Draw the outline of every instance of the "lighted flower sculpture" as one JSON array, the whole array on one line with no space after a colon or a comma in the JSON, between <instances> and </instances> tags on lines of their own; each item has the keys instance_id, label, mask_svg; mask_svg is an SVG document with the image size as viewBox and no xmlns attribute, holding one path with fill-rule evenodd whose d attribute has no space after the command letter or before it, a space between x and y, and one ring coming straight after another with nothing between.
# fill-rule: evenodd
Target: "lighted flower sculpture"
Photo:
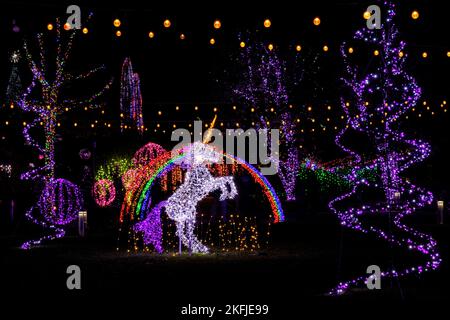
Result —
<instances>
[{"instance_id":1,"label":"lighted flower sculpture","mask_svg":"<svg viewBox=\"0 0 450 320\"><path fill-rule=\"evenodd\" d=\"M221 192L220 200L233 199L237 194L237 190L232 176L220 177L213 177L206 165L209 163L217 163L223 158L222 154L218 152L212 147L204 143L199 142L195 142L187 147L184 152L186 156L179 160L179 164L187 169L185 181L166 201L162 201L151 210L146 219L140 222L135 225L134 230L144 232L144 244L152 244L158 252L162 252L162 233L160 215L163 208L170 219L176 222L177 234L180 240L180 251L182 242L191 251L195 253L200 252L204 253L208 252L208 248L198 240L194 233L197 212L196 208L199 202L212 192L219 189Z\"/></svg>"},{"instance_id":2,"label":"lighted flower sculpture","mask_svg":"<svg viewBox=\"0 0 450 320\"><path fill-rule=\"evenodd\" d=\"M336 144L352 157L352 170L346 177L353 186L351 191L341 195L330 202L329 207L337 216L343 226L367 234L371 234L388 243L421 254L425 257L425 262L415 266L383 270L381 278L396 278L437 269L441 262L436 241L431 236L406 225L403 220L417 209L431 203L433 198L432 194L423 188L413 184L401 176L402 172L429 156L431 148L428 143L408 137L399 127L400 118L420 99L421 91L414 78L405 72L404 63L406 56L403 52L406 43L398 39L399 33L394 23L395 7L390 1L384 1L385 18L379 29L361 29L355 33L355 40L360 40L369 45L374 45L378 48L380 57L375 68L371 68L369 73L363 75L358 67L351 64L345 44L340 49L347 65L346 76L343 80L351 95L352 103L348 103L346 99L342 99L342 106L347 118L347 126L335 137ZM367 137L374 146L373 161L365 162L361 155L344 144L344 135L354 130ZM383 197L378 201L344 209L342 204L354 200L354 195L362 192L366 189L382 191ZM350 280L339 283L330 293L339 294L352 287L364 284L367 280L367 274ZM364 220L365 215L372 216L376 215L387 217L393 227L386 229ZM380 173L376 181L371 181L358 173L362 170L375 170Z\"/></svg>"}]
</instances>

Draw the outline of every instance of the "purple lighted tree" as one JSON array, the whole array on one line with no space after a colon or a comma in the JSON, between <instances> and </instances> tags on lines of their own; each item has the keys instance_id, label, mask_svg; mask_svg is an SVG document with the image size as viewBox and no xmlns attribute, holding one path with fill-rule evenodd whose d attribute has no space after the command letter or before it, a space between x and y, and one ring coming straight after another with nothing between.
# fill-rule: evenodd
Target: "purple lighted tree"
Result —
<instances>
[{"instance_id":1,"label":"purple lighted tree","mask_svg":"<svg viewBox=\"0 0 450 320\"><path fill-rule=\"evenodd\" d=\"M401 176L402 172L413 165L424 160L430 153L430 145L417 139L409 138L399 127L401 117L419 101L421 90L414 78L407 74L404 69L406 54L404 50L406 43L398 39L399 34L393 20L395 16L395 5L389 2L384 2L384 19L380 29L361 29L355 33L354 39L375 47L379 52L375 66L369 66L369 71L365 73L351 62L345 43L340 47L346 66L346 74L343 79L345 86L349 90L351 97L347 99L342 98L341 103L347 118L347 126L335 137L336 144L344 151L353 157L353 169L347 178L355 185L351 191L336 198L329 203L329 207L337 216L343 226L368 234L373 234L391 244L426 255L426 262L417 266L397 270L393 268L381 272L381 278L393 278L436 269L441 261L437 248L437 243L431 236L417 231L403 223L403 218L413 213L416 209L431 203L433 198L431 193L411 183ZM344 135L352 130L366 136L374 145L372 153L374 160L370 165L364 165L362 157L358 152L344 145L343 140ZM347 209L342 209L341 201L355 201L355 195L367 190L379 189L384 195L380 200ZM387 216L394 228L386 230L364 222L362 218L365 215L374 215ZM363 284L368 280L366 275L339 284L331 293L340 294L350 287ZM358 171L365 168L372 169L377 168L380 173L378 181L370 182L358 175Z\"/></svg>"},{"instance_id":2,"label":"purple lighted tree","mask_svg":"<svg viewBox=\"0 0 450 320\"><path fill-rule=\"evenodd\" d=\"M295 200L296 179L299 166L299 155L295 132L296 128L295 124L294 107L289 104L289 99L286 84L286 66L276 53L275 49L266 48L262 43L257 43L253 45L247 45L242 51L240 59L243 64L242 81L235 86L233 90L234 95L244 102L247 117L250 114L254 114L256 119L256 125L262 129L270 129L279 126L281 133L281 155L278 161L279 169L278 173L285 191L287 200L291 201Z\"/></svg>"},{"instance_id":3,"label":"purple lighted tree","mask_svg":"<svg viewBox=\"0 0 450 320\"><path fill-rule=\"evenodd\" d=\"M109 87L111 82L107 83L103 89L86 99L78 99L64 98L62 93L77 80L85 79L104 67L94 69L86 73L75 76L66 71L67 64L76 30L66 31L68 39L64 40L61 34L61 26L58 20L56 26L56 60L49 68L46 62L47 55L42 34L37 35L39 51L39 59L34 59L27 42L24 43L24 49L32 76L31 84L27 87L17 104L24 111L34 113L35 119L24 127L23 133L27 144L33 146L43 157L44 165L22 174L21 178L25 180L40 180L45 184L37 205L29 209L26 216L34 223L53 230L54 234L24 243L21 247L27 249L34 245L38 245L43 240L49 240L64 236L64 231L61 227L75 219L81 207L81 200L78 186L66 180L55 178L55 141L58 119L62 113L78 107L87 107L92 108L99 105L95 102ZM31 136L30 130L38 126L42 126L44 133L44 144ZM33 214L36 206L40 214L37 218Z\"/></svg>"}]
</instances>

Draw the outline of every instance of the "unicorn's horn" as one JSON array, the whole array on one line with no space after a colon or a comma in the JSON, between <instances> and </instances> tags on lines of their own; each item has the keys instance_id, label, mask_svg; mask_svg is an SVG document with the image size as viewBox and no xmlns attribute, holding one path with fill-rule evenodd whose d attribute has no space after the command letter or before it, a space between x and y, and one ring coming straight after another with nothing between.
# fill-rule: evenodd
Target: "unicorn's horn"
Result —
<instances>
[{"instance_id":1,"label":"unicorn's horn","mask_svg":"<svg viewBox=\"0 0 450 320\"><path fill-rule=\"evenodd\" d=\"M212 129L213 129L217 118L217 114L216 114L209 127L205 134L203 141L204 145L205 144L209 143L212 135Z\"/></svg>"}]
</instances>

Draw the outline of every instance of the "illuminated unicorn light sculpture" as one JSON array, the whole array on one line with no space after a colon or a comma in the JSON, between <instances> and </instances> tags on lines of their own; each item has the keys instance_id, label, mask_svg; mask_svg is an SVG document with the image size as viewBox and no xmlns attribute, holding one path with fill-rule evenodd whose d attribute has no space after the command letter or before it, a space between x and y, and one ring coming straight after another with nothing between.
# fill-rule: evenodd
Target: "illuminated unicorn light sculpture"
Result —
<instances>
[{"instance_id":1,"label":"illuminated unicorn light sculpture","mask_svg":"<svg viewBox=\"0 0 450 320\"><path fill-rule=\"evenodd\" d=\"M220 200L233 199L237 194L237 190L232 176L220 177L213 177L206 166L207 163L218 163L222 158L222 154L216 151L213 147L201 142L195 142L185 148L185 156L179 160L178 164L187 169L184 183L165 201L161 202L153 208L145 219L134 226L134 231L139 231L143 233L143 240L146 245L152 244L158 252L162 252L162 231L160 215L163 208L170 219L175 221L180 242L180 253L182 244L189 248L189 251L207 253L209 249L198 240L194 233L196 218L196 208L199 202L203 199L210 193L216 190L221 190Z\"/></svg>"}]
</instances>

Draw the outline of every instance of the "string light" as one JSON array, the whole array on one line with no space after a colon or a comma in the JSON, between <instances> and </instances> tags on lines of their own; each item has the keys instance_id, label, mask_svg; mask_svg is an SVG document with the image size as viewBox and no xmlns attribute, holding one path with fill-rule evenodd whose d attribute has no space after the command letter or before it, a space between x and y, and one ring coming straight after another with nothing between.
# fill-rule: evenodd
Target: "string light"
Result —
<instances>
[{"instance_id":1,"label":"string light","mask_svg":"<svg viewBox=\"0 0 450 320\"><path fill-rule=\"evenodd\" d=\"M114 200L116 195L116 191L114 185L112 181L107 179L104 179L97 181L94 183L93 190L93 195L94 199L98 206L102 207L106 207L110 205Z\"/></svg>"},{"instance_id":2,"label":"string light","mask_svg":"<svg viewBox=\"0 0 450 320\"><path fill-rule=\"evenodd\" d=\"M45 240L51 240L63 237L65 232L62 226L66 225L76 219L81 207L81 194L78 186L64 179L58 179L50 178L45 185L37 204L37 208L41 215L41 219L38 219L33 216L33 211L35 210L35 206L31 207L26 213L26 217L33 222L52 231L52 234L40 238L36 240L31 240L22 244L21 249L29 249L40 244Z\"/></svg>"},{"instance_id":3,"label":"string light","mask_svg":"<svg viewBox=\"0 0 450 320\"><path fill-rule=\"evenodd\" d=\"M164 148L157 144L150 142L149 142L138 150L134 155L132 159L132 163L136 168L140 168L147 165L159 156L167 152ZM156 126L159 127L159 124Z\"/></svg>"},{"instance_id":4,"label":"string light","mask_svg":"<svg viewBox=\"0 0 450 320\"><path fill-rule=\"evenodd\" d=\"M354 76L359 70L349 65L343 46L341 52L347 64L346 84L356 96L359 106L353 110L342 108L347 117L347 125L336 135L335 142L340 148L351 156L353 161L351 173L346 176L353 185L351 191L340 195L329 203L329 207L337 216L343 226L368 234L373 234L378 238L386 241L391 244L421 253L427 258L426 262L418 266L406 268L402 270L391 269L380 273L383 278L395 278L413 274L420 274L426 271L437 269L441 262L436 242L432 237L405 224L402 220L413 213L416 209L431 203L433 198L431 193L400 177L400 173L417 163L424 160L430 153L430 146L426 143L418 140L407 138L404 132L399 131L398 126L392 126L398 118L418 102L421 92L415 80L403 70L403 64L398 53L405 48L405 41L398 41L398 31L394 24L395 6L392 2L384 1L388 12L381 36L381 43L374 35L375 31L365 28L356 32L354 38L371 44L382 45L382 52L389 53L389 59L382 59L380 66L360 79ZM360 155L343 144L342 139L349 127L377 141L381 138L382 142L376 143L376 153L372 164L364 164ZM361 187L380 189L384 191L384 200L371 205L366 204L348 209L338 209L336 204L355 195ZM373 96L379 90L373 90L378 86L389 89L384 91L385 101L374 109L382 124L374 128L370 125L369 116L368 109L361 102ZM367 214L371 215L380 214L389 216L396 230L388 230L363 222L360 217ZM339 284L331 293L340 294L352 286L364 284L367 279L367 274ZM379 172L377 182L373 183L364 178L357 176L356 171L363 169L371 170L376 168ZM399 146L404 146L408 151L400 151ZM404 104L405 98L409 102ZM383 85L378 85L381 80Z\"/></svg>"},{"instance_id":5,"label":"string light","mask_svg":"<svg viewBox=\"0 0 450 320\"><path fill-rule=\"evenodd\" d=\"M128 56L124 61L122 67L120 88L121 90L120 100L121 122L121 128L126 125L137 130L141 134L143 134L143 125L144 125L142 113L142 97L140 87L140 79L138 73L134 73L131 60Z\"/></svg>"},{"instance_id":6,"label":"string light","mask_svg":"<svg viewBox=\"0 0 450 320\"><path fill-rule=\"evenodd\" d=\"M242 77L244 80L236 85L233 91L237 99L243 99L249 109L259 105L261 108L256 116L260 125L263 130L270 130L271 118L276 122L281 121L282 141L287 151L283 157L279 159L274 156L271 159L277 167L280 178L288 201L295 200L295 196L296 178L295 173L298 168L298 149L296 145L295 126L294 116L288 108L289 104L289 99L286 88L285 69L284 62L280 59L276 53L267 54L267 49L261 43L249 46L241 55L241 61L247 61ZM261 84L255 88L254 83ZM275 113L274 105L279 112Z\"/></svg>"},{"instance_id":7,"label":"string light","mask_svg":"<svg viewBox=\"0 0 450 320\"><path fill-rule=\"evenodd\" d=\"M26 215L29 220L55 231L55 235L44 237L38 240L26 242L22 247L27 248L37 244L46 239L50 240L64 235L64 230L58 227L71 219L72 215L76 214L79 208L78 187L65 179L55 179L55 155L54 150L56 138L57 117L66 110L84 105L99 106L95 102L109 87L111 82L107 83L104 88L87 99L82 100L74 99L64 99L60 94L63 88L69 86L72 80L84 79L92 75L103 67L94 69L84 74L78 75L71 75L66 72L64 67L67 62L72 44L74 33L71 34L67 43L62 43L59 20L57 20L56 37L57 50L54 74L51 81L46 78L50 72L45 61L44 42L40 33L37 37L39 48L39 63L35 62L28 48L28 43L24 42L24 49L32 74L31 84L26 88L18 102L19 107L24 111L31 112L37 116L29 123L24 125L23 134L27 144L37 149L44 159L44 166L36 168L22 174L20 179L29 180L42 180L45 184L37 206L33 206L28 210ZM31 136L30 130L38 124L44 127L45 145L41 145ZM39 209L40 217L36 218L33 213L36 207ZM36 89L40 89L41 95L35 93ZM60 194L57 199L54 194ZM61 217L67 214L67 219Z\"/></svg>"},{"instance_id":8,"label":"string light","mask_svg":"<svg viewBox=\"0 0 450 320\"><path fill-rule=\"evenodd\" d=\"M5 174L10 178L12 173L12 165L8 164L0 164L0 173L4 173Z\"/></svg>"}]
</instances>

